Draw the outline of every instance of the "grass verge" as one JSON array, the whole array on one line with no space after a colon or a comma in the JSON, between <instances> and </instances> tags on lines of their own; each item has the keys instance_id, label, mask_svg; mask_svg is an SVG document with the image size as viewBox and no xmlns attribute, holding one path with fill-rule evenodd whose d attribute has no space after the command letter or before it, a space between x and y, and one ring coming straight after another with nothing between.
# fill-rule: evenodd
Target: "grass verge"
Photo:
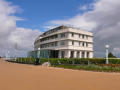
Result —
<instances>
[{"instance_id":1,"label":"grass verge","mask_svg":"<svg viewBox=\"0 0 120 90\"><path fill-rule=\"evenodd\" d=\"M88 65L57 65L53 67L58 67L63 68L77 70L82 70L93 71L106 72L120 72L120 67L114 67L104 66L100 66L92 64Z\"/></svg>"}]
</instances>

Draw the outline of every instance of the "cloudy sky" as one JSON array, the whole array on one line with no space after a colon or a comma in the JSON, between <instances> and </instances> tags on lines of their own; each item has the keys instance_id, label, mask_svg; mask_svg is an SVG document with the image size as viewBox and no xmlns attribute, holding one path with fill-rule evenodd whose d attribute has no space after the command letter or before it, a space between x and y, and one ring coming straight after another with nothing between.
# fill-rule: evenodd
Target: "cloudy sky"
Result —
<instances>
[{"instance_id":1,"label":"cloudy sky","mask_svg":"<svg viewBox=\"0 0 120 90\"><path fill-rule=\"evenodd\" d=\"M64 24L65 25L71 25L71 26L83 28L85 30L90 31L94 33L94 51L95 57L104 57L105 55L105 45L108 44L110 45L110 51L114 53L115 55L120 57L120 39L119 41L120 35L120 9L119 11L120 5L120 0L28 0L0 0L0 55L4 56L8 49L13 57L15 52L14 48L16 43L18 44L18 50L19 48L18 56L26 56L26 54L29 50L33 50L33 46L34 40L41 32L43 32L49 28L60 25Z\"/></svg>"}]
</instances>

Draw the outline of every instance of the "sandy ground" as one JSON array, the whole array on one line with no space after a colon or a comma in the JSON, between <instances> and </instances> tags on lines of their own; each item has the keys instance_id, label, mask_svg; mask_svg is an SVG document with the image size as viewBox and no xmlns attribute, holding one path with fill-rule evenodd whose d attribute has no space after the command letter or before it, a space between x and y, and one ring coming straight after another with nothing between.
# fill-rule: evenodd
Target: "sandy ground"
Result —
<instances>
[{"instance_id":1,"label":"sandy ground","mask_svg":"<svg viewBox=\"0 0 120 90\"><path fill-rule=\"evenodd\" d=\"M81 71L64 69L48 67L35 66L31 65L27 65L12 63L6 62L2 59L1 61L0 59L0 90L120 90L120 73L111 73L97 72Z\"/></svg>"}]
</instances>

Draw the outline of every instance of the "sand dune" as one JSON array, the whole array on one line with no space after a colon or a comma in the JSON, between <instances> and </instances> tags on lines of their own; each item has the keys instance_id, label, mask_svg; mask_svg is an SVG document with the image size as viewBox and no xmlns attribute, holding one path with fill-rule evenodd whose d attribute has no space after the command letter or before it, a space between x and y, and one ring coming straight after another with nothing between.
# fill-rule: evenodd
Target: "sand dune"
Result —
<instances>
[{"instance_id":1,"label":"sand dune","mask_svg":"<svg viewBox=\"0 0 120 90\"><path fill-rule=\"evenodd\" d=\"M45 67L30 65L19 64L6 62L2 59L1 61L0 59L0 90L120 90L120 73L110 73L98 72L80 71L75 70L61 69L49 67Z\"/></svg>"}]
</instances>

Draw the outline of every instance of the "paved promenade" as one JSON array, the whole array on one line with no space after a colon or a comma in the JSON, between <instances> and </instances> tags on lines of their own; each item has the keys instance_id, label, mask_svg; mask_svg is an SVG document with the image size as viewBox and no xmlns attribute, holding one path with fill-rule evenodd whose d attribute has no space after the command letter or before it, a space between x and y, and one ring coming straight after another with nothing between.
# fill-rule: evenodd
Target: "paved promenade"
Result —
<instances>
[{"instance_id":1,"label":"paved promenade","mask_svg":"<svg viewBox=\"0 0 120 90\"><path fill-rule=\"evenodd\" d=\"M80 71L75 70L61 69L49 67L45 67L30 65L19 64L7 62L3 60L5 59L0 59L0 90L120 90L120 73L110 73L98 72Z\"/></svg>"}]
</instances>

